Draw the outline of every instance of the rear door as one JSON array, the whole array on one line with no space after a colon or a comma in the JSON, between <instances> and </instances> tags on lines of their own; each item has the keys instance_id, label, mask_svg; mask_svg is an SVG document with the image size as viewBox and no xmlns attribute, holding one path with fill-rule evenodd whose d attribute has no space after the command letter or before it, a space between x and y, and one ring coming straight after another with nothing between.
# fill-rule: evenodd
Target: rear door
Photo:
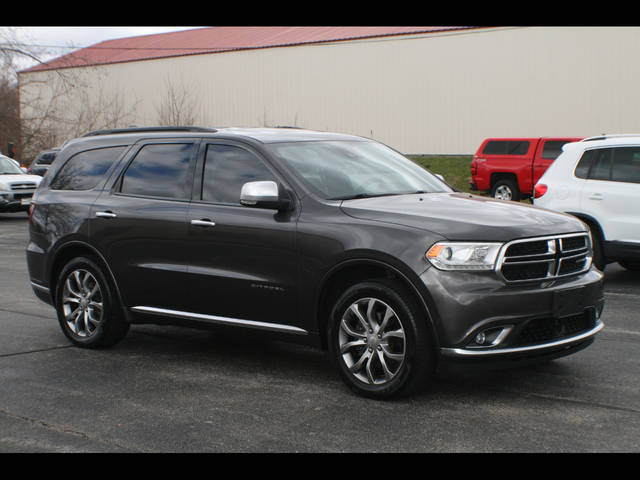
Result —
<instances>
[{"instance_id":1,"label":"rear door","mask_svg":"<svg viewBox=\"0 0 640 480\"><path fill-rule=\"evenodd\" d=\"M109 263L120 288L126 307L154 307L174 309L183 309L188 305L186 281L188 259L187 250L187 228L186 217L191 194L194 166L199 140L178 139L142 142L136 145L109 190L104 190L91 209L90 233L93 244L99 248Z\"/></svg>"},{"instance_id":2,"label":"rear door","mask_svg":"<svg viewBox=\"0 0 640 480\"><path fill-rule=\"evenodd\" d=\"M640 202L640 147L618 147L594 150L592 163L582 192L581 201L582 210L597 219L603 228L606 240L636 243L640 244L640 218L638 206Z\"/></svg>"}]
</instances>

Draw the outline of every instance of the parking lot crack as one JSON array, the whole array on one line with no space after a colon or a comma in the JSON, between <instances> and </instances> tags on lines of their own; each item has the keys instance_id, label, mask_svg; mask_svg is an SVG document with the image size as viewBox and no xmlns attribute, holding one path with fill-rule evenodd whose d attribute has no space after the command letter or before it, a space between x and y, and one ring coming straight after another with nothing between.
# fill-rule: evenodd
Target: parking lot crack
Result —
<instances>
[{"instance_id":1,"label":"parking lot crack","mask_svg":"<svg viewBox=\"0 0 640 480\"><path fill-rule=\"evenodd\" d=\"M528 393L512 390L501 390L501 391L521 396L527 398L542 399L559 402L564 402L589 407L593 407L619 411L636 414L640 414L640 409L634 408L624 407L592 401L585 401L573 398L535 393Z\"/></svg>"},{"instance_id":2,"label":"parking lot crack","mask_svg":"<svg viewBox=\"0 0 640 480\"><path fill-rule=\"evenodd\" d=\"M88 441L91 441L115 447L119 449L141 453L147 451L135 446L121 444L118 442L97 438L86 433L70 427L53 424L46 421L10 412L0 408L0 413L12 419L27 422L37 427L41 427L54 432L82 438Z\"/></svg>"},{"instance_id":3,"label":"parking lot crack","mask_svg":"<svg viewBox=\"0 0 640 480\"><path fill-rule=\"evenodd\" d=\"M0 358L4 358L22 355L28 354L45 352L50 351L64 349L72 348L72 345L66 345L64 346L60 346L45 348L24 351L5 354L0 354Z\"/></svg>"}]
</instances>

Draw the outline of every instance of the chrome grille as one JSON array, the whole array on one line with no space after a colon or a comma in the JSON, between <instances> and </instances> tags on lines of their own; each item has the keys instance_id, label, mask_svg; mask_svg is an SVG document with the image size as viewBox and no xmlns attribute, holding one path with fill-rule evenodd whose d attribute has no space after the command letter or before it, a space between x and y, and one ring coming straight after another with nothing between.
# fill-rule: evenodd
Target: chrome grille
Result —
<instances>
[{"instance_id":1,"label":"chrome grille","mask_svg":"<svg viewBox=\"0 0 640 480\"><path fill-rule=\"evenodd\" d=\"M508 282L521 282L547 280L584 272L590 267L592 257L590 240L587 233L561 235L517 240L509 242L502 247L498 257L496 271Z\"/></svg>"},{"instance_id":2,"label":"chrome grille","mask_svg":"<svg viewBox=\"0 0 640 480\"><path fill-rule=\"evenodd\" d=\"M25 183L14 183L10 184L10 188L12 191L16 191L31 190L36 188L36 183L32 182L29 182Z\"/></svg>"}]
</instances>

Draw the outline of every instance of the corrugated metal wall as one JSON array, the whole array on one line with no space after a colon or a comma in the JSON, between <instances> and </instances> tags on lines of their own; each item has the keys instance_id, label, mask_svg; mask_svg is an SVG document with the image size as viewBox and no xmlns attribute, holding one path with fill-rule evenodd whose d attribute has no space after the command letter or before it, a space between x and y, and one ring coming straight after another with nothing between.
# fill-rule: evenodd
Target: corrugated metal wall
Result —
<instances>
[{"instance_id":1,"label":"corrugated metal wall","mask_svg":"<svg viewBox=\"0 0 640 480\"><path fill-rule=\"evenodd\" d=\"M188 92L187 99L196 104L197 124L207 126L267 126L286 125L356 134L374 138L407 153L472 154L483 139L490 136L586 136L604 133L640 133L640 90L636 85L640 74L640 27L527 27L484 29L409 37L395 37L340 43L254 50L125 63L86 69L86 75L103 75L102 94L119 91L135 109L134 123L141 125L157 124L157 113L168 82Z\"/></svg>"}]
</instances>

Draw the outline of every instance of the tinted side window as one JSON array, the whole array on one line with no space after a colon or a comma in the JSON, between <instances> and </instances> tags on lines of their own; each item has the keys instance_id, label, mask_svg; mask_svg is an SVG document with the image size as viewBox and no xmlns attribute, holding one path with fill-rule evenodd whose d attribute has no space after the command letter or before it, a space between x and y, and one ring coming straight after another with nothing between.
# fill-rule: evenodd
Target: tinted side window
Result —
<instances>
[{"instance_id":1,"label":"tinted side window","mask_svg":"<svg viewBox=\"0 0 640 480\"><path fill-rule=\"evenodd\" d=\"M545 142L542 153L541 158L546 159L550 159L555 160L562 152L562 146L569 142L562 140L551 140Z\"/></svg>"},{"instance_id":2,"label":"tinted side window","mask_svg":"<svg viewBox=\"0 0 640 480\"><path fill-rule=\"evenodd\" d=\"M56 153L44 153L46 154L41 154L36 160L35 164L46 165L50 165L55 158L56 157Z\"/></svg>"},{"instance_id":3,"label":"tinted side window","mask_svg":"<svg viewBox=\"0 0 640 480\"><path fill-rule=\"evenodd\" d=\"M489 155L525 155L529 149L530 141L505 141L495 140L493 141L489 141L485 146L482 153Z\"/></svg>"},{"instance_id":4,"label":"tinted side window","mask_svg":"<svg viewBox=\"0 0 640 480\"><path fill-rule=\"evenodd\" d=\"M253 154L239 147L224 145L208 145L203 173L202 200L218 203L239 204L241 188L244 183L254 181L277 180L274 176L260 160Z\"/></svg>"},{"instance_id":5,"label":"tinted side window","mask_svg":"<svg viewBox=\"0 0 640 480\"><path fill-rule=\"evenodd\" d=\"M586 150L583 154L575 169L574 173L576 177L586 179L588 175L592 162L594 156L595 150Z\"/></svg>"},{"instance_id":6,"label":"tinted side window","mask_svg":"<svg viewBox=\"0 0 640 480\"><path fill-rule=\"evenodd\" d=\"M612 164L611 179L615 181L634 183L640 183L640 147L623 147L614 149L613 163Z\"/></svg>"},{"instance_id":7,"label":"tinted side window","mask_svg":"<svg viewBox=\"0 0 640 480\"><path fill-rule=\"evenodd\" d=\"M594 150L594 156L593 163L590 170L589 175L589 179L602 180L610 180L611 164L611 149L601 149L599 150Z\"/></svg>"},{"instance_id":8,"label":"tinted side window","mask_svg":"<svg viewBox=\"0 0 640 480\"><path fill-rule=\"evenodd\" d=\"M126 147L121 146L97 149L82 152L77 154L67 161L57 174L51 184L51 188L57 190L89 190L95 187L109 168L120 156Z\"/></svg>"},{"instance_id":9,"label":"tinted side window","mask_svg":"<svg viewBox=\"0 0 640 480\"><path fill-rule=\"evenodd\" d=\"M190 198L192 178L190 174L191 161L195 147L193 143L187 144L153 144L145 145L136 155L122 177L120 191L127 194L167 198L184 199Z\"/></svg>"}]
</instances>

